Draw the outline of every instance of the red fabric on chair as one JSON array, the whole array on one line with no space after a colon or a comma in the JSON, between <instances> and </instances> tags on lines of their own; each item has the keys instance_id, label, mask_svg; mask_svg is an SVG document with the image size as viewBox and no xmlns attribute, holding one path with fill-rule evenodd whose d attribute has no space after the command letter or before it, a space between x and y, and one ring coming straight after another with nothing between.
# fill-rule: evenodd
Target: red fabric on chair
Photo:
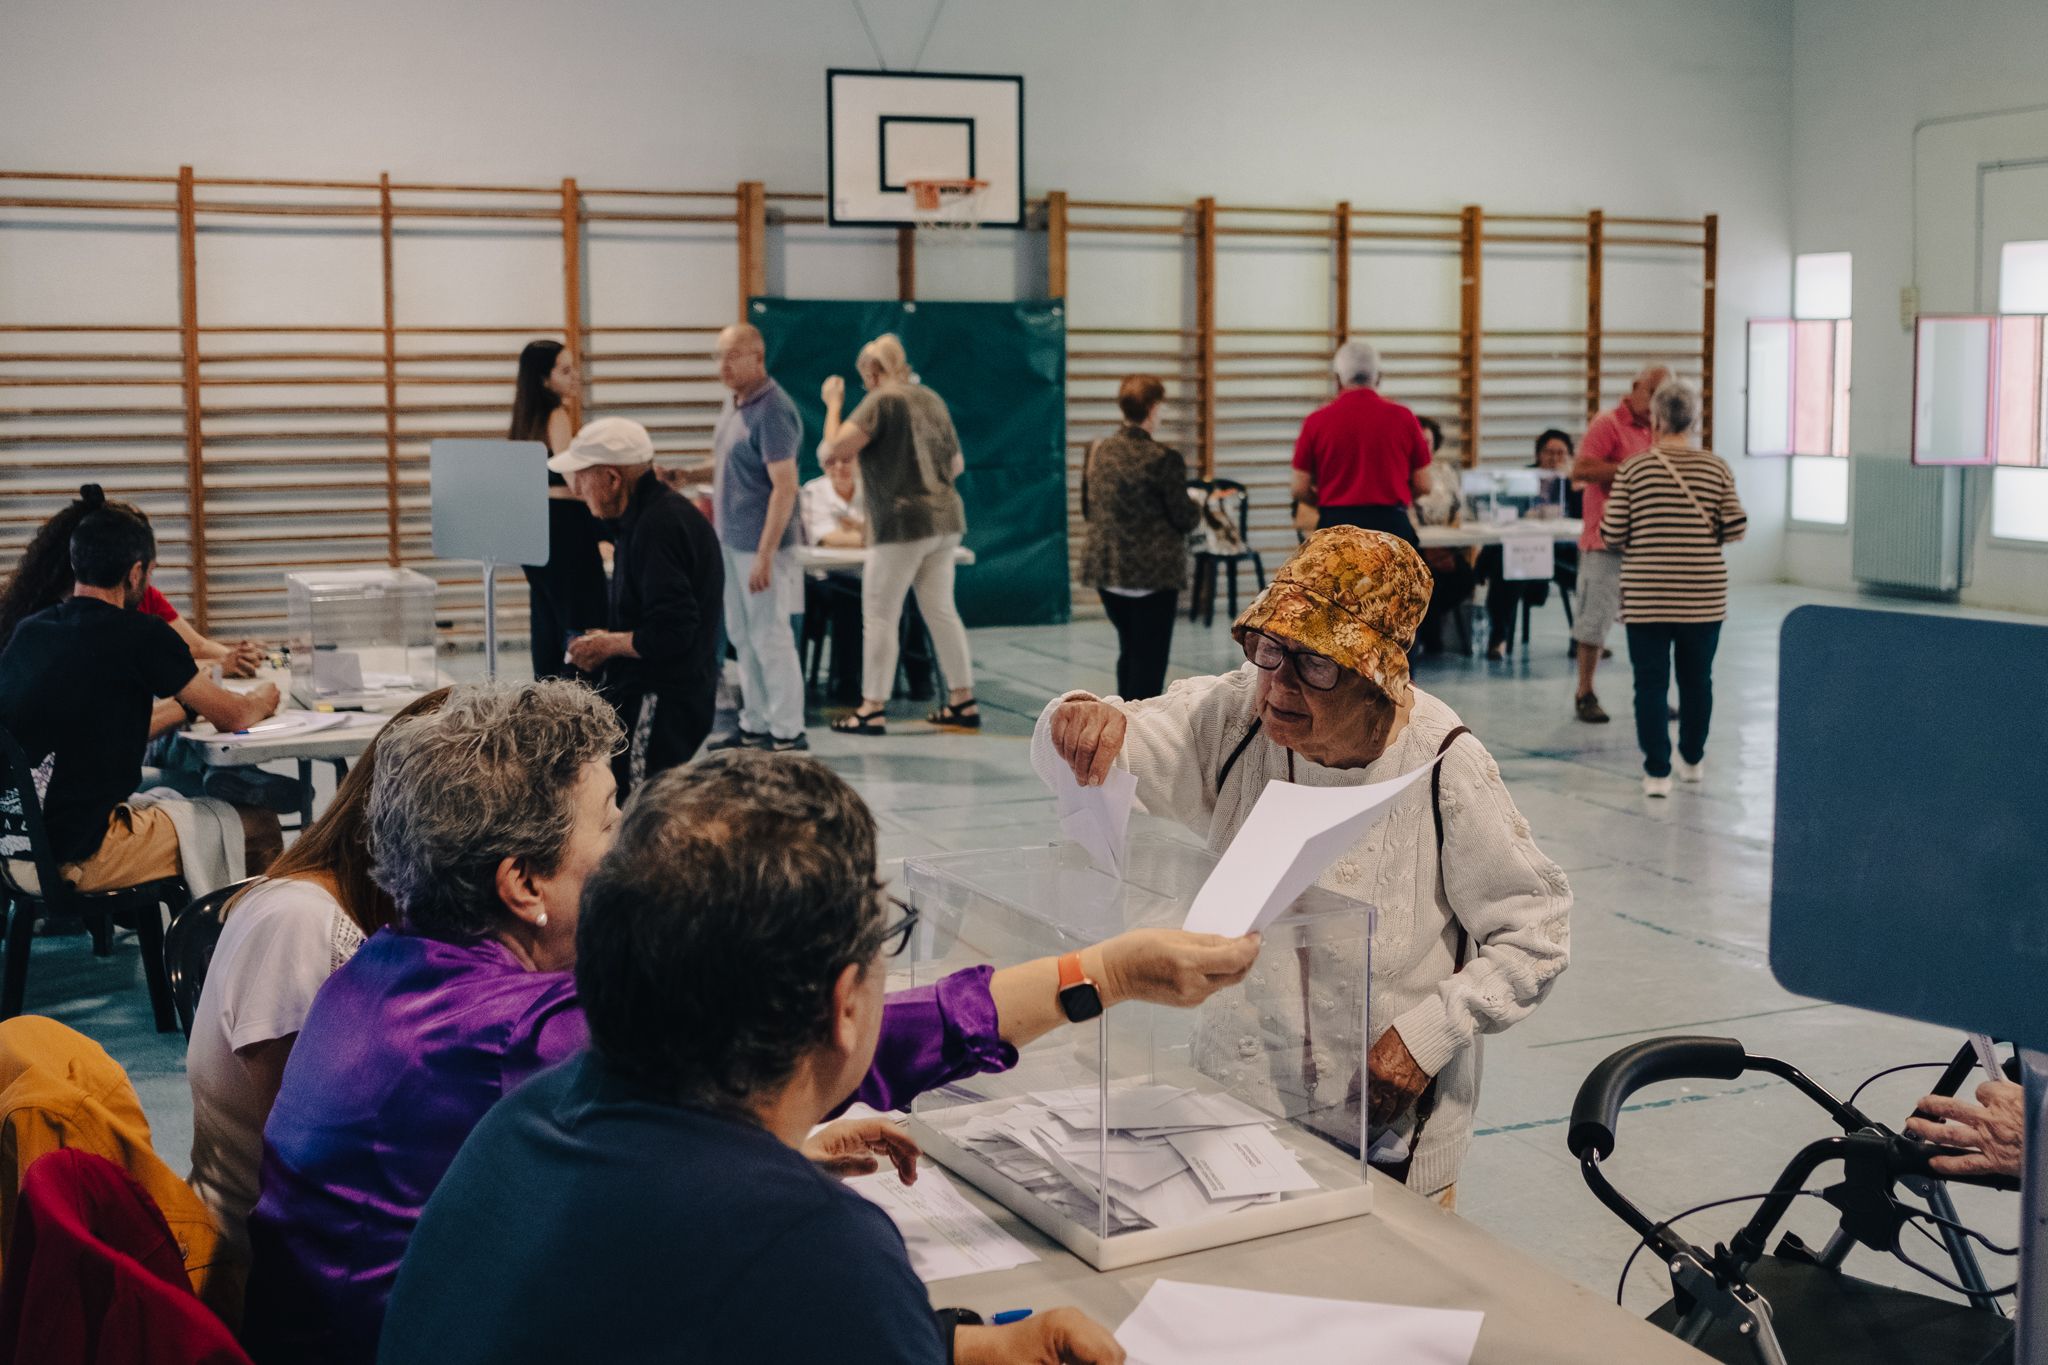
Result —
<instances>
[{"instance_id":1,"label":"red fabric on chair","mask_svg":"<svg viewBox=\"0 0 2048 1365\"><path fill-rule=\"evenodd\" d=\"M226 1326L193 1294L178 1245L159 1210L142 1187L107 1159L76 1149L53 1152L33 1162L23 1178L4 1274L0 1274L0 1365L43 1365L57 1361L89 1365L250 1365Z\"/></svg>"}]
</instances>

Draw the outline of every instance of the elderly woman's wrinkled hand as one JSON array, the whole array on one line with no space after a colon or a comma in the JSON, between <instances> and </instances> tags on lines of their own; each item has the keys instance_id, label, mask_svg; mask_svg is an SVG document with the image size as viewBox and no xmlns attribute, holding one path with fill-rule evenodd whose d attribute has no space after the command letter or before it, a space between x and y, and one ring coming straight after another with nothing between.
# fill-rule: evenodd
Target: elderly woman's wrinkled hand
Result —
<instances>
[{"instance_id":1,"label":"elderly woman's wrinkled hand","mask_svg":"<svg viewBox=\"0 0 2048 1365\"><path fill-rule=\"evenodd\" d=\"M1217 991L1241 983L1256 960L1261 941L1257 933L1238 938L1170 929L1139 929L1116 936L1101 944L1102 966L1098 986L1106 1005L1130 999L1187 1008L1200 1004Z\"/></svg>"},{"instance_id":2,"label":"elderly woman's wrinkled hand","mask_svg":"<svg viewBox=\"0 0 2048 1365\"><path fill-rule=\"evenodd\" d=\"M2002 1080L1986 1082L1976 1089L1977 1105L1952 1097L1927 1095L1916 1106L1916 1115L1905 1124L1908 1136L1966 1150L1966 1155L1933 1157L1929 1168L1942 1175L1997 1175L2020 1176L2022 1172L2025 1120L2023 1087Z\"/></svg>"},{"instance_id":3,"label":"elderly woman's wrinkled hand","mask_svg":"<svg viewBox=\"0 0 2048 1365\"><path fill-rule=\"evenodd\" d=\"M1415 1060L1397 1031L1390 1026L1373 1046L1368 1055L1368 1122L1373 1127L1382 1127L1392 1122L1414 1105L1426 1090L1432 1078Z\"/></svg>"},{"instance_id":4,"label":"elderly woman's wrinkled hand","mask_svg":"<svg viewBox=\"0 0 2048 1365\"><path fill-rule=\"evenodd\" d=\"M1096 700L1076 700L1062 703L1053 714L1049 736L1055 753L1069 765L1081 787L1097 786L1106 780L1122 748L1127 726L1123 713L1115 706Z\"/></svg>"},{"instance_id":5,"label":"elderly woman's wrinkled hand","mask_svg":"<svg viewBox=\"0 0 2048 1365\"><path fill-rule=\"evenodd\" d=\"M915 1183L921 1149L904 1130L885 1118L842 1119L822 1126L806 1139L801 1150L806 1159L840 1179L871 1174L880 1168L879 1156L888 1158L903 1184Z\"/></svg>"}]
</instances>

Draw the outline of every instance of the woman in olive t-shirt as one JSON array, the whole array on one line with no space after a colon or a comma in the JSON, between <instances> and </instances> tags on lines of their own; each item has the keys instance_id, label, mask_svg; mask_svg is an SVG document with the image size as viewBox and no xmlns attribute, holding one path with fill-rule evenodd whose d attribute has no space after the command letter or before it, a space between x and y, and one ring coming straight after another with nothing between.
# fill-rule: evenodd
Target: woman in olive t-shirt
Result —
<instances>
[{"instance_id":1,"label":"woman in olive t-shirt","mask_svg":"<svg viewBox=\"0 0 2048 1365\"><path fill-rule=\"evenodd\" d=\"M869 525L870 550L862 584L863 650L862 704L832 726L836 731L867 735L886 734L885 709L893 688L898 658L898 627L906 592L914 589L950 691L947 704L926 717L933 724L972 730L979 728L968 639L954 602L955 556L965 531L964 506L953 482L964 466L957 435L944 400L916 380L898 337L886 333L862 348L855 366L868 394L843 422L844 379L831 375L822 386L826 412L821 454L858 454Z\"/></svg>"}]
</instances>

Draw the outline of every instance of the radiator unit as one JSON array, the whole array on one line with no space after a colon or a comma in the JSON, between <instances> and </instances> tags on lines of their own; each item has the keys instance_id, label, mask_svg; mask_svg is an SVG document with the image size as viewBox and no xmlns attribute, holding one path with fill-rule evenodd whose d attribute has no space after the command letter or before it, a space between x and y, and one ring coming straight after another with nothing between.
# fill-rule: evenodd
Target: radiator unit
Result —
<instances>
[{"instance_id":1,"label":"radiator unit","mask_svg":"<svg viewBox=\"0 0 2048 1365\"><path fill-rule=\"evenodd\" d=\"M1883 591L1931 595L1956 594L1968 581L1968 533L1965 470L1954 467L1920 467L1898 458L1859 458L1853 464L1851 485L1853 575L1861 585Z\"/></svg>"}]
</instances>

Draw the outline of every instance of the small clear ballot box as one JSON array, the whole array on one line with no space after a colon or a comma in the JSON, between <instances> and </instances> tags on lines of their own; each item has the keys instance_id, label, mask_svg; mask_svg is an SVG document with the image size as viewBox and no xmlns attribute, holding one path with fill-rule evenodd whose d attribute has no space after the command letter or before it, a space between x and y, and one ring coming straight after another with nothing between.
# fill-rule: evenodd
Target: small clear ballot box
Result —
<instances>
[{"instance_id":1,"label":"small clear ballot box","mask_svg":"<svg viewBox=\"0 0 2048 1365\"><path fill-rule=\"evenodd\" d=\"M1373 908L1322 888L1312 888L1265 930L1259 959L1245 980L1192 1009L1134 1002L1118 1003L1095 1020L1063 1026L1021 1049L1017 1065L1007 1072L977 1075L920 1096L912 1106L911 1131L935 1159L1102 1271L1365 1213L1372 1207L1360 1142ZM998 968L1083 949L1135 928L1178 928L1216 861L1205 849L1142 833L1131 838L1123 879L1098 870L1076 844L907 858L907 895L920 914L908 971L915 986L982 963Z\"/></svg>"},{"instance_id":2,"label":"small clear ballot box","mask_svg":"<svg viewBox=\"0 0 2048 1365\"><path fill-rule=\"evenodd\" d=\"M309 571L287 575L288 617L293 696L303 705L353 705L375 710L392 703L400 705L437 685L435 630L435 581L413 570L398 568Z\"/></svg>"}]
</instances>

